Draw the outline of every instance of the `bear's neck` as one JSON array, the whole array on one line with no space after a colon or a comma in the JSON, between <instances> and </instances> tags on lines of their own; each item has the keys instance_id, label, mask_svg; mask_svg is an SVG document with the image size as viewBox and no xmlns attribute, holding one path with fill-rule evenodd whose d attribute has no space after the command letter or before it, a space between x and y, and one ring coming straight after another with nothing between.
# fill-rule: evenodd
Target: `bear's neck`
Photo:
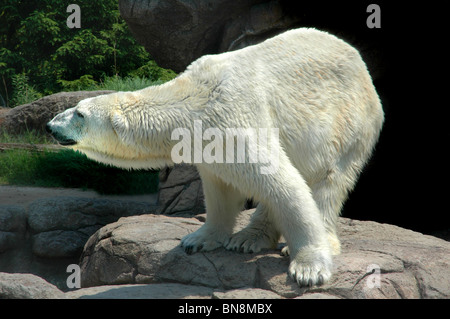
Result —
<instances>
[{"instance_id":1,"label":"bear's neck","mask_svg":"<svg viewBox=\"0 0 450 319\"><path fill-rule=\"evenodd\" d=\"M158 86L150 87L140 91L142 99L143 110L148 119L154 123L158 123L158 127L160 130L164 127L171 131L180 127L185 127L195 120L193 111L203 109L207 104L210 90L208 85L196 83L187 75L180 75L180 76L164 84Z\"/></svg>"},{"instance_id":2,"label":"bear's neck","mask_svg":"<svg viewBox=\"0 0 450 319\"><path fill-rule=\"evenodd\" d=\"M147 88L133 92L136 103L135 105L130 105L124 112L128 120L130 127L140 127L143 131L136 130L134 134L140 136L135 136L135 140L144 145L155 155L160 156L169 155L173 146L177 141L172 140L172 133L178 129L187 129L192 132L193 127L196 116L202 112L194 112L202 109L207 105L209 94L208 85L195 83L187 75L181 75L173 80L161 85Z\"/></svg>"}]
</instances>

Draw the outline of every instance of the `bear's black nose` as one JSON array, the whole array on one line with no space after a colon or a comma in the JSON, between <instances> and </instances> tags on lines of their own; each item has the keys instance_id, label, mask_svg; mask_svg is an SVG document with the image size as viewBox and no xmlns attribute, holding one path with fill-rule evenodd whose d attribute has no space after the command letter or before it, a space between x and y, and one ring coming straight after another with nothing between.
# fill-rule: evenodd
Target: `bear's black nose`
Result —
<instances>
[{"instance_id":1,"label":"bear's black nose","mask_svg":"<svg viewBox=\"0 0 450 319\"><path fill-rule=\"evenodd\" d=\"M51 128L48 122L45 127L46 131L51 134L52 132Z\"/></svg>"}]
</instances>

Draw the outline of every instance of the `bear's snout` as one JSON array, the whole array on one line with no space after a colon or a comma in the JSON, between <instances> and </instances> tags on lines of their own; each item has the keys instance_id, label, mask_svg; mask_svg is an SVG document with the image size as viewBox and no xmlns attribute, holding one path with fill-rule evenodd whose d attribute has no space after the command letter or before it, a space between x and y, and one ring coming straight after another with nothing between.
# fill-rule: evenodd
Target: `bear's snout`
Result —
<instances>
[{"instance_id":1,"label":"bear's snout","mask_svg":"<svg viewBox=\"0 0 450 319\"><path fill-rule=\"evenodd\" d=\"M53 134L52 133L52 132L51 128L50 123L47 123L45 127L47 133Z\"/></svg>"},{"instance_id":2,"label":"bear's snout","mask_svg":"<svg viewBox=\"0 0 450 319\"><path fill-rule=\"evenodd\" d=\"M75 145L77 142L74 140L65 136L53 128L51 122L48 122L45 127L46 131L51 134L52 137L60 144L64 146Z\"/></svg>"}]
</instances>

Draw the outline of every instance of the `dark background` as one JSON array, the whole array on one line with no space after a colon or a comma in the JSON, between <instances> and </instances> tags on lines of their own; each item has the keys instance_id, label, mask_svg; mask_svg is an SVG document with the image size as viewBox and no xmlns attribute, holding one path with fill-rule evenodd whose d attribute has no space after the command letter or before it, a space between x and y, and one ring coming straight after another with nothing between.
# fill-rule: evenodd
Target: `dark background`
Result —
<instances>
[{"instance_id":1,"label":"dark background","mask_svg":"<svg viewBox=\"0 0 450 319\"><path fill-rule=\"evenodd\" d=\"M447 46L448 39L445 10L442 6L432 3L385 1L336 1L336 3L295 5L291 9L293 13L305 12L302 25L312 25L339 35L355 46L370 49L361 51L374 78L374 83L382 101L385 114L385 122L381 136L373 156L364 171L344 207L342 216L364 220L371 220L393 224L423 232L449 229L447 204L449 173L449 157L447 149L450 141L448 89L449 81L449 56ZM370 3L377 3L381 9L381 29L370 29L366 27L366 19L371 13L362 14ZM289 6L290 1L286 1L284 5ZM375 52L375 57L371 56L371 51Z\"/></svg>"}]
</instances>

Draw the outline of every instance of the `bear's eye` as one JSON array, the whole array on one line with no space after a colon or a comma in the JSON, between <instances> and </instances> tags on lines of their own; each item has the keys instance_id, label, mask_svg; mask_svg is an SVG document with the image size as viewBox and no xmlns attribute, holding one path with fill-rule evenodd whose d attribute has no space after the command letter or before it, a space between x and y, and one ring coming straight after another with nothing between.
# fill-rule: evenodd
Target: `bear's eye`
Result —
<instances>
[{"instance_id":1,"label":"bear's eye","mask_svg":"<svg viewBox=\"0 0 450 319\"><path fill-rule=\"evenodd\" d=\"M84 118L84 115L82 113L77 110L76 113L77 116L81 118Z\"/></svg>"}]
</instances>

